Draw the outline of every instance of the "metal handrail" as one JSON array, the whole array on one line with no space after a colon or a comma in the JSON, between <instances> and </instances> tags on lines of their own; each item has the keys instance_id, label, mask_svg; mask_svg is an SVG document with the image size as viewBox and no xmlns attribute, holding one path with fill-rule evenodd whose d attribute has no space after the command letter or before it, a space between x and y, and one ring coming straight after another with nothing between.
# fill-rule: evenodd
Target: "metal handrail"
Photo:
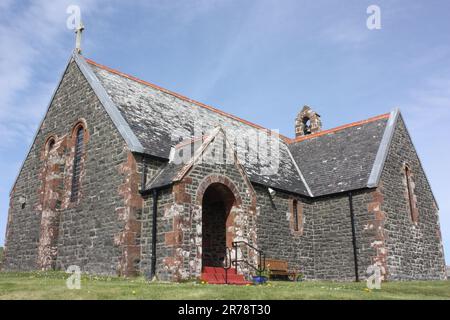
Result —
<instances>
[{"instance_id":1,"label":"metal handrail","mask_svg":"<svg viewBox=\"0 0 450 320\"><path fill-rule=\"evenodd\" d=\"M260 277L263 271L264 272L266 268L266 262L265 264L266 258L264 252L245 241L235 241L231 243L233 248L234 248L235 252L235 259L234 263L236 267L236 272L235 270L236 274L237 272L238 263L244 263L248 266L255 270L258 274ZM238 246L242 244L252 249L258 253L259 257L259 266L257 267L252 264L248 261L243 259L238 260L237 254Z\"/></svg>"},{"instance_id":2,"label":"metal handrail","mask_svg":"<svg viewBox=\"0 0 450 320\"><path fill-rule=\"evenodd\" d=\"M226 260L224 262L224 267L223 267L225 271L225 283L228 284L228 270L232 267L231 250L230 248L226 248Z\"/></svg>"}]
</instances>

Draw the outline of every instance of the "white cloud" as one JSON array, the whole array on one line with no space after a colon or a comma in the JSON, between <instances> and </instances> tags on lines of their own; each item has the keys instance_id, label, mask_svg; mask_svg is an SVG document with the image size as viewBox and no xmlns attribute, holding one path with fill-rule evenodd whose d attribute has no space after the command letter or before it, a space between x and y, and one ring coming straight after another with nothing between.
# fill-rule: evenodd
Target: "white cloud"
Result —
<instances>
[{"instance_id":1,"label":"white cloud","mask_svg":"<svg viewBox=\"0 0 450 320\"><path fill-rule=\"evenodd\" d=\"M2 184L0 184L0 236L0 244L3 240L7 211L9 189L21 163L16 151L28 146L48 104L56 84L57 75L55 69L61 70L65 67L58 61L66 62L70 51L66 39L75 37L66 27L66 7L71 4L79 4L82 10L82 15L89 15L103 8L100 1L82 0L43 1L35 0L26 2L22 1L0 0L0 67L0 155L0 172Z\"/></svg>"},{"instance_id":2,"label":"white cloud","mask_svg":"<svg viewBox=\"0 0 450 320\"><path fill-rule=\"evenodd\" d=\"M65 22L67 18L66 9L68 5L74 2L69 0L61 1L32 1L26 6L12 10L12 2L2 0L2 20L0 20L0 46L2 50L0 58L0 132L3 136L0 148L4 148L16 141L24 139L31 140L33 128L38 123L49 101L52 89L57 84L46 82L47 71L53 75L54 70L49 70L49 66L53 67L51 62L68 54L69 50L61 47L61 40L71 36ZM75 1L82 9L82 13L89 13L97 9L100 4L87 1ZM38 70L42 74L37 74Z\"/></svg>"},{"instance_id":3,"label":"white cloud","mask_svg":"<svg viewBox=\"0 0 450 320\"><path fill-rule=\"evenodd\" d=\"M405 111L410 119L409 120L411 128L417 132L425 132L431 128L435 130L447 130L449 133L448 125L450 118L450 78L437 77L433 77L424 81L421 87L411 92L411 101L405 105Z\"/></svg>"}]
</instances>

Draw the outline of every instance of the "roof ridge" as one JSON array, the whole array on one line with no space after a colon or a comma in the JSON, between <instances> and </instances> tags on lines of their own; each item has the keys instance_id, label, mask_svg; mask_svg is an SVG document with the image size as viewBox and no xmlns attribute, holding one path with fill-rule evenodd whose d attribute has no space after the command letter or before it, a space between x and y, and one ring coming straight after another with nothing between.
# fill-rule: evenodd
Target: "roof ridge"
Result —
<instances>
[{"instance_id":1,"label":"roof ridge","mask_svg":"<svg viewBox=\"0 0 450 320\"><path fill-rule=\"evenodd\" d=\"M312 138L317 137L355 126L367 123L386 118L389 118L390 113L383 114L366 119L346 124L333 128L325 130L312 134L295 138L291 138L264 127L214 107L195 100L173 91L125 73L96 62L88 58L84 58L86 62L97 67L139 83L153 88L183 100L194 104L227 117L253 127L260 130L263 130L271 134L278 135L285 143L290 144L303 141Z\"/></svg>"},{"instance_id":2,"label":"roof ridge","mask_svg":"<svg viewBox=\"0 0 450 320\"><path fill-rule=\"evenodd\" d=\"M122 72L104 65L98 63L90 59L85 58L86 62L90 64L98 67L102 69L126 78L131 80L153 88L176 97L180 99L194 104L220 114L258 129L266 131L269 133L274 134L274 133L282 138L286 143L290 143L292 139L279 133L275 133L274 131L239 117L232 114L190 98L168 89L161 87L157 85L128 74Z\"/></svg>"},{"instance_id":3,"label":"roof ridge","mask_svg":"<svg viewBox=\"0 0 450 320\"><path fill-rule=\"evenodd\" d=\"M317 133L307 135L298 137L293 139L291 139L290 143L300 142L306 140L324 135L338 131L348 128L364 124L383 119L389 118L391 114L392 113L387 113L376 116L367 119L354 122L346 124L333 128L317 132Z\"/></svg>"}]
</instances>

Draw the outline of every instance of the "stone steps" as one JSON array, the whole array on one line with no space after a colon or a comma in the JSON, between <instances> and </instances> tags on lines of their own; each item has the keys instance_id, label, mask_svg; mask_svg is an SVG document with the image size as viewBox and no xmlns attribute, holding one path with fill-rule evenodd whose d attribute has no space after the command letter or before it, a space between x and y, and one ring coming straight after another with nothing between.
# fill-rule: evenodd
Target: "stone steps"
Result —
<instances>
[{"instance_id":1,"label":"stone steps","mask_svg":"<svg viewBox=\"0 0 450 320\"><path fill-rule=\"evenodd\" d=\"M235 268L228 269L227 274L225 268L215 267L204 267L202 272L201 279L209 284L225 284L242 285L253 284L246 280L242 274L237 274Z\"/></svg>"}]
</instances>

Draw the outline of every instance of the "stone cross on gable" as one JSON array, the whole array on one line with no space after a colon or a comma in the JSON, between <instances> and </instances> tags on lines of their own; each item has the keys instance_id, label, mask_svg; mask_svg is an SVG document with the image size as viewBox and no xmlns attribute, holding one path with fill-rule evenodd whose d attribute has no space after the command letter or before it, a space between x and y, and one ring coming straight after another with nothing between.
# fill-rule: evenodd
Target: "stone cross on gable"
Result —
<instances>
[{"instance_id":1,"label":"stone cross on gable","mask_svg":"<svg viewBox=\"0 0 450 320\"><path fill-rule=\"evenodd\" d=\"M80 19L79 24L75 29L76 37L76 45L75 49L78 54L81 54L81 49L82 33L84 29L84 26L81 20Z\"/></svg>"}]
</instances>

